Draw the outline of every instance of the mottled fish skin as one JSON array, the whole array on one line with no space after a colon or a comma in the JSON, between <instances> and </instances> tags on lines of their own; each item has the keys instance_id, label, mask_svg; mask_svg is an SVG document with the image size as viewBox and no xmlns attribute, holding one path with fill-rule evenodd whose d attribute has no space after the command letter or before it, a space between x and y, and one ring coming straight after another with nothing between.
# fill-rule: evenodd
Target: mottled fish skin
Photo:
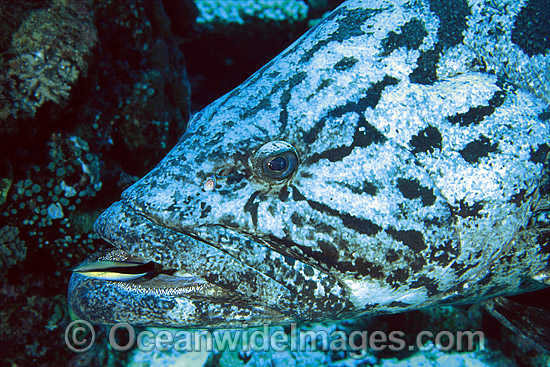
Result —
<instances>
[{"instance_id":1,"label":"mottled fish skin","mask_svg":"<svg viewBox=\"0 0 550 367\"><path fill-rule=\"evenodd\" d=\"M546 285L532 280L549 267L548 183L539 184L548 175L549 127L547 113L550 54L531 55L512 42L513 27L525 1L349 1L345 3L241 85L194 116L183 138L156 168L131 187L96 221L95 230L106 240L131 255L192 274L214 286L210 288L141 288L129 282L111 282L73 275L69 292L71 307L78 316L99 323L129 322L134 324L201 327L332 319L408 311L430 305L478 302L491 297L540 289ZM297 165L287 178L278 180L264 176L263 151L289 143L288 154L297 154Z\"/></svg>"}]
</instances>

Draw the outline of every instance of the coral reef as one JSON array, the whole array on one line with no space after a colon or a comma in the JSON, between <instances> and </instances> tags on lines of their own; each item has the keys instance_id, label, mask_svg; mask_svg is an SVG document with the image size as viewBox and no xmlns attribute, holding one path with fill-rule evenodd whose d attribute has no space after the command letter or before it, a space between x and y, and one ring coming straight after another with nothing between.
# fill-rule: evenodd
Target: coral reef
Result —
<instances>
[{"instance_id":1,"label":"coral reef","mask_svg":"<svg viewBox=\"0 0 550 367\"><path fill-rule=\"evenodd\" d=\"M19 239L19 228L7 225L0 229L0 268L3 273L13 266L25 259L26 253L26 247L23 241Z\"/></svg>"},{"instance_id":2,"label":"coral reef","mask_svg":"<svg viewBox=\"0 0 550 367\"><path fill-rule=\"evenodd\" d=\"M54 109L58 112L66 106L70 96L70 91L81 75L86 73L87 67L93 48L97 41L97 32L92 22L92 14L87 2L58 2L48 9L32 10L21 26L12 36L11 46L7 53L12 55L2 62L4 71L0 77L1 91L0 119L5 126L11 119L10 127L17 129L14 120L34 117L38 108L48 102L57 105Z\"/></svg>"},{"instance_id":3,"label":"coral reef","mask_svg":"<svg viewBox=\"0 0 550 367\"><path fill-rule=\"evenodd\" d=\"M196 3L199 10L199 15L197 18L197 23L232 23L243 24L247 21L257 20L280 21L285 21L292 22L304 20L307 17L308 7L302 0L272 0L252 1L218 0L197 0Z\"/></svg>"},{"instance_id":4,"label":"coral reef","mask_svg":"<svg viewBox=\"0 0 550 367\"><path fill-rule=\"evenodd\" d=\"M65 346L63 333L70 320L65 295L71 268L80 263L87 254L107 245L93 234L92 225L98 214L119 197L120 193L161 159L184 131L189 117L189 90L184 61L161 1L109 1L67 0L35 1L23 0L0 4L0 16L3 32L0 42L0 241L0 264L3 276L0 282L2 301L0 342L15 343L15 347L1 350L0 356L7 364L49 366L54 361L66 360L75 366L105 365L119 359L107 354L102 343L91 353L76 356Z\"/></svg>"},{"instance_id":5,"label":"coral reef","mask_svg":"<svg viewBox=\"0 0 550 367\"><path fill-rule=\"evenodd\" d=\"M33 165L26 173L26 177L15 182L1 214L6 221L17 225L27 242L35 244L38 249L49 249L51 258L63 256L66 251L73 252L69 257L59 263L60 269L56 269L56 276L61 275L61 269L68 267L73 262L69 259L75 254L74 249L66 250L72 245L87 245L93 243L90 224L83 226L75 225L89 206L89 202L101 188L100 170L98 157L89 152L88 144L77 136L64 136L55 132L47 144L50 148L47 166Z\"/></svg>"},{"instance_id":6,"label":"coral reef","mask_svg":"<svg viewBox=\"0 0 550 367\"><path fill-rule=\"evenodd\" d=\"M171 32L170 21L160 1L98 2L96 12L99 39L98 52L101 56L90 71L90 81L96 84L93 98L71 115L75 118L83 116L92 124L80 127L80 134L87 136L97 144L97 148L106 152L105 160L107 166L122 164L121 170L140 177L159 161L185 130L189 118L190 92L183 55L178 49L179 41Z\"/></svg>"}]
</instances>

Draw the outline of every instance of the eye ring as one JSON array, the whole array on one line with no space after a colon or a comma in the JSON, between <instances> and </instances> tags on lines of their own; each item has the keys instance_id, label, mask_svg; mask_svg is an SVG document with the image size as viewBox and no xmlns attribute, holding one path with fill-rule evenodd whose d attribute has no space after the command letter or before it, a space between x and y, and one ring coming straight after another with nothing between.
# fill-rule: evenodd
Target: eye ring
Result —
<instances>
[{"instance_id":1,"label":"eye ring","mask_svg":"<svg viewBox=\"0 0 550 367\"><path fill-rule=\"evenodd\" d=\"M293 146L286 142L282 141L271 141L260 147L254 155L251 162L255 173L264 180L270 182L276 182L285 180L291 177L292 173L295 171L298 164L298 156L296 151Z\"/></svg>"}]
</instances>

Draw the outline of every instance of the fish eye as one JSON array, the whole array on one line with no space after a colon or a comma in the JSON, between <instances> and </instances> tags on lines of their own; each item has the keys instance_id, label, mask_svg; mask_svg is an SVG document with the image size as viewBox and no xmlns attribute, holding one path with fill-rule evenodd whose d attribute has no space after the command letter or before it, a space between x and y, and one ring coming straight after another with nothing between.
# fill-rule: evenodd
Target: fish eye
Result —
<instances>
[{"instance_id":1,"label":"fish eye","mask_svg":"<svg viewBox=\"0 0 550 367\"><path fill-rule=\"evenodd\" d=\"M283 180L289 178L295 170L298 164L298 157L295 149L289 144L283 141L273 141L263 145L254 155L252 159L252 165L258 176L265 180L270 181L276 180L277 181Z\"/></svg>"},{"instance_id":2,"label":"fish eye","mask_svg":"<svg viewBox=\"0 0 550 367\"><path fill-rule=\"evenodd\" d=\"M280 180L289 177L294 170L296 165L297 161L296 155L291 151L287 151L282 154L273 157L269 157L264 160L263 165L264 173L271 178Z\"/></svg>"}]
</instances>

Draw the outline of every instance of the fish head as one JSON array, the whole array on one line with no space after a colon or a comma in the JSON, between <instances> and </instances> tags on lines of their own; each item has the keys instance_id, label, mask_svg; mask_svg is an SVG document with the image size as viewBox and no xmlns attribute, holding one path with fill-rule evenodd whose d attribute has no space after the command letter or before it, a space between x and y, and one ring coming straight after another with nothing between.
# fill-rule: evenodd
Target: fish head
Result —
<instances>
[{"instance_id":1,"label":"fish head","mask_svg":"<svg viewBox=\"0 0 550 367\"><path fill-rule=\"evenodd\" d=\"M471 300L520 290L522 272L535 267L520 256L531 248L513 237L528 221L542 164L529 157L548 142L538 116L544 105L527 93L506 90L496 76L477 68L424 84L410 81L421 47L438 49L433 43L438 22L426 7L413 8L386 5L371 9L370 2L348 1L234 90L193 116L182 139L154 169L124 192L95 222L95 231L119 250L113 255L90 258L103 264L131 259L132 263L157 264L154 274L122 281L97 279L74 273L68 295L74 313L97 323L127 322L144 325L187 326L223 326L331 319L405 311L439 303ZM407 16L409 26L419 27L419 45L386 51L391 39L404 30L391 19L401 12ZM510 266L498 261L507 252ZM142 274L140 267L129 278Z\"/></svg>"}]
</instances>

